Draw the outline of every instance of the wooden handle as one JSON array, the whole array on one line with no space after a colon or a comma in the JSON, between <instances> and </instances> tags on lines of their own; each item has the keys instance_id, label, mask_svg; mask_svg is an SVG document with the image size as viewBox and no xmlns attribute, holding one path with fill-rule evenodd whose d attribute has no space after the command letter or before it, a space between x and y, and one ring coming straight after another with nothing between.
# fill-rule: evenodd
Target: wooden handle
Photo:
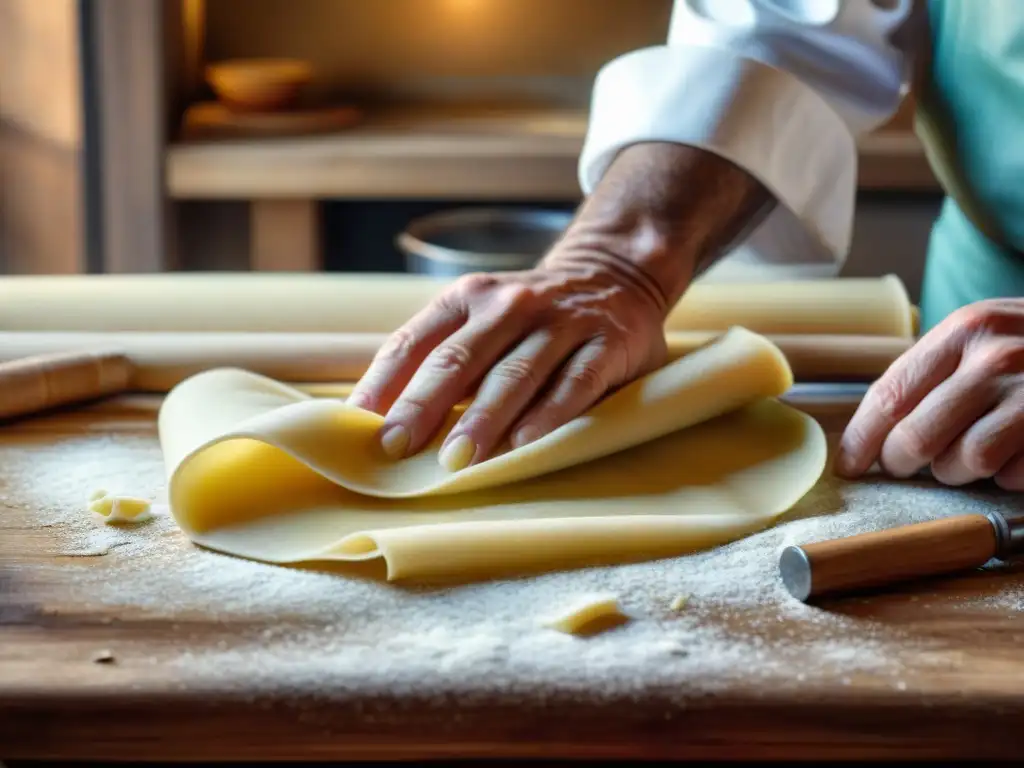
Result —
<instances>
[{"instance_id":1,"label":"wooden handle","mask_svg":"<svg viewBox=\"0 0 1024 768\"><path fill-rule=\"evenodd\" d=\"M8 419L30 415L55 407L88 401L126 391L130 384L133 370L130 360L121 352L69 352L28 357L0 364L0 418Z\"/></svg>"},{"instance_id":2,"label":"wooden handle","mask_svg":"<svg viewBox=\"0 0 1024 768\"><path fill-rule=\"evenodd\" d=\"M992 522L983 515L973 514L953 517L801 546L788 547L780 556L780 570L784 585L793 596L804 601L821 596L889 585L903 581L979 567L997 554L998 537Z\"/></svg>"},{"instance_id":3,"label":"wooden handle","mask_svg":"<svg viewBox=\"0 0 1024 768\"><path fill-rule=\"evenodd\" d=\"M283 381L316 383L358 380L388 335L352 333L190 332L0 332L0 360L74 349L115 348L124 352L134 365L133 389L164 393L188 376L213 367L228 366L242 368ZM894 337L836 336L796 336L768 336L787 357L798 381L871 381L879 375L912 344L910 339ZM666 336L670 357L674 359L703 345L719 334L709 332L670 333Z\"/></svg>"}]
</instances>

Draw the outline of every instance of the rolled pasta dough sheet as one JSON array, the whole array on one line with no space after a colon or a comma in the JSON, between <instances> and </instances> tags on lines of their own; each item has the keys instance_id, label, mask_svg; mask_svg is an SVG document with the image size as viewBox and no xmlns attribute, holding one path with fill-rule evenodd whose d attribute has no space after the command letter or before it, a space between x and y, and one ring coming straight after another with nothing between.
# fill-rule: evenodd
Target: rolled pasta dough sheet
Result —
<instances>
[{"instance_id":1,"label":"rolled pasta dough sheet","mask_svg":"<svg viewBox=\"0 0 1024 768\"><path fill-rule=\"evenodd\" d=\"M578 563L670 556L713 546L763 528L802 497L820 477L826 458L825 434L813 419L775 400L793 381L784 356L765 338L738 327L702 348L617 391L582 416L536 442L451 474L437 462L438 447L460 413L454 409L437 439L418 455L396 462L383 455L377 437L382 417L333 399L317 399L275 381L237 369L219 369L193 376L170 392L159 413L160 437L168 472L171 510L182 530L196 543L231 554L274 563L385 559L389 579L435 576L474 576L509 570L568 567Z\"/></svg>"},{"instance_id":2,"label":"rolled pasta dough sheet","mask_svg":"<svg viewBox=\"0 0 1024 768\"><path fill-rule=\"evenodd\" d=\"M205 272L122 275L13 275L0 278L0 329L11 331L164 331L392 333L453 282L422 275L389 274L213 273ZM762 334L836 334L910 337L913 333L912 305L903 283L890 275L878 278L851 278L720 284L696 282L670 311L665 324L666 331L723 331L737 325Z\"/></svg>"}]
</instances>

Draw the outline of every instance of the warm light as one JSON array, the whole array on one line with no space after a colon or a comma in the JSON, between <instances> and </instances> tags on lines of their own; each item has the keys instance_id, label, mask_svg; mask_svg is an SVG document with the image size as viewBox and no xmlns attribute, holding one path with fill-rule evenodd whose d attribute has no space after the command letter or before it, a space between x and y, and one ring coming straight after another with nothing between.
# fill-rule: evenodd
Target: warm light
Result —
<instances>
[{"instance_id":1,"label":"warm light","mask_svg":"<svg viewBox=\"0 0 1024 768\"><path fill-rule=\"evenodd\" d=\"M489 0L444 0L444 5L447 10L460 13L475 12L480 10L488 4Z\"/></svg>"},{"instance_id":2,"label":"warm light","mask_svg":"<svg viewBox=\"0 0 1024 768\"><path fill-rule=\"evenodd\" d=\"M205 25L205 0L183 0L182 9L185 53L184 62L187 83L190 89L194 89L200 86L202 82L202 71Z\"/></svg>"}]
</instances>

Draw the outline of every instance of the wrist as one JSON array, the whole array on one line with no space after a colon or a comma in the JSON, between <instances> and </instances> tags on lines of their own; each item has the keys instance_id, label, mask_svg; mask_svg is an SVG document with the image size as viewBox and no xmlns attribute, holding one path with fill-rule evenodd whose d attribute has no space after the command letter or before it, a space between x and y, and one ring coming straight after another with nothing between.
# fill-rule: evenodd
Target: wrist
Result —
<instances>
[{"instance_id":1,"label":"wrist","mask_svg":"<svg viewBox=\"0 0 1024 768\"><path fill-rule=\"evenodd\" d=\"M694 277L720 257L735 238L773 201L765 188L745 172L720 157L699 149L670 143L644 143L626 148L614 161L590 197L585 201L557 247L544 263L571 261L597 262L627 274L646 288L665 313L678 301Z\"/></svg>"}]
</instances>

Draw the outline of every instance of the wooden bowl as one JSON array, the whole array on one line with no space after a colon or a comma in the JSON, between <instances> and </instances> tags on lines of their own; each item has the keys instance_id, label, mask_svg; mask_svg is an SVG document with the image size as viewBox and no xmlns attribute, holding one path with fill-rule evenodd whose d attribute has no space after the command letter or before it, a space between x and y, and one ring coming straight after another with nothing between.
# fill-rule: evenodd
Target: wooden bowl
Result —
<instances>
[{"instance_id":1,"label":"wooden bowl","mask_svg":"<svg viewBox=\"0 0 1024 768\"><path fill-rule=\"evenodd\" d=\"M246 59L225 61L212 64L206 68L206 78L221 102L230 109L245 112L267 112L288 109L296 104L303 88L312 78L312 67L308 62L294 59Z\"/></svg>"}]
</instances>

